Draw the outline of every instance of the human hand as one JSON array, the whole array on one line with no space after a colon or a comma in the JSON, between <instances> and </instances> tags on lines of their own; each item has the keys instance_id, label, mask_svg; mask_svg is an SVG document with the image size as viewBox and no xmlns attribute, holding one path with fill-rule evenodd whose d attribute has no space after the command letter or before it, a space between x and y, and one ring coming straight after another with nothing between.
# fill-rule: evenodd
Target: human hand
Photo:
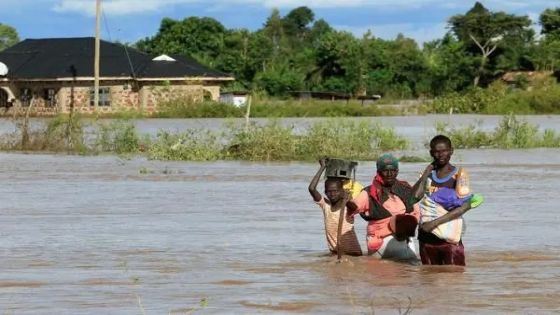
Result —
<instances>
[{"instance_id":1,"label":"human hand","mask_svg":"<svg viewBox=\"0 0 560 315\"><path fill-rule=\"evenodd\" d=\"M431 222L426 222L420 225L420 227L424 232L428 232L428 233L434 230L437 226L438 225L433 222L435 221L429 221Z\"/></svg>"},{"instance_id":2,"label":"human hand","mask_svg":"<svg viewBox=\"0 0 560 315\"><path fill-rule=\"evenodd\" d=\"M353 207L352 198L353 200L352 195L350 191L344 190L342 198L343 199L343 203L346 208L346 215L350 217L354 214L353 208L355 211L355 207ZM350 207L349 205L350 202Z\"/></svg>"},{"instance_id":3,"label":"human hand","mask_svg":"<svg viewBox=\"0 0 560 315\"><path fill-rule=\"evenodd\" d=\"M431 164L427 164L429 165L425 168L424 173L425 174L432 172L433 168L434 170L434 165L433 163L429 163Z\"/></svg>"},{"instance_id":4,"label":"human hand","mask_svg":"<svg viewBox=\"0 0 560 315\"><path fill-rule=\"evenodd\" d=\"M342 198L345 205L348 201L352 200L352 196L350 191L345 189L342 192Z\"/></svg>"}]
</instances>

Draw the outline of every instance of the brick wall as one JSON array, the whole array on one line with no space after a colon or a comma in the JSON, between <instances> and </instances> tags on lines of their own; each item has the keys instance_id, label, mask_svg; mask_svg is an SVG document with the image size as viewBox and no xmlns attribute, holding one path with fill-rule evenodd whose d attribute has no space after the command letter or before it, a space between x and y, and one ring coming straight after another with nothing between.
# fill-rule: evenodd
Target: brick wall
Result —
<instances>
[{"instance_id":1,"label":"brick wall","mask_svg":"<svg viewBox=\"0 0 560 315\"><path fill-rule=\"evenodd\" d=\"M92 92L93 82L71 81L63 82L18 82L14 84L0 84L0 86L9 87L16 97L14 107L23 106L20 96L23 88L30 89L33 99L33 106L31 114L37 116L50 116L59 113L69 113L73 108L76 112L87 113L105 113L129 111L141 111L147 113L157 112L158 104L177 98L185 98L195 101L202 101L206 95L216 101L219 96L220 87L217 83L185 82L173 82L159 81L155 82L115 81L100 81L100 88L109 88L110 106L90 106L90 100L93 96ZM45 97L46 89L54 89L55 105L50 107ZM0 109L0 115L8 115L15 109L11 108Z\"/></svg>"}]
</instances>

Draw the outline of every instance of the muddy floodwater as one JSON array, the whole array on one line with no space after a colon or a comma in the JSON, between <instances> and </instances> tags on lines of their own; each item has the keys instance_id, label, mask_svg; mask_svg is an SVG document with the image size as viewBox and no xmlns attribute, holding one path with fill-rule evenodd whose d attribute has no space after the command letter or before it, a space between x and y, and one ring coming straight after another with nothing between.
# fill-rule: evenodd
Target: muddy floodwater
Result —
<instances>
[{"instance_id":1,"label":"muddy floodwater","mask_svg":"<svg viewBox=\"0 0 560 315\"><path fill-rule=\"evenodd\" d=\"M4 314L377 314L451 314L555 314L560 312L560 214L559 210L560 150L490 151L457 151L457 160L470 170L473 189L486 196L486 203L466 214L467 230L464 240L467 256L467 268L417 266L371 259L367 257L347 258L340 263L328 255L321 211L312 202L306 187L318 166L311 163L275 163L215 162L209 163L148 161L144 158L124 159L113 156L90 157L38 154L0 154L0 194L0 311ZM413 181L424 164L411 163L401 165L401 178ZM358 167L358 181L369 183L374 167L373 162L363 162ZM365 221L356 219L358 233L364 249Z\"/></svg>"}]
</instances>

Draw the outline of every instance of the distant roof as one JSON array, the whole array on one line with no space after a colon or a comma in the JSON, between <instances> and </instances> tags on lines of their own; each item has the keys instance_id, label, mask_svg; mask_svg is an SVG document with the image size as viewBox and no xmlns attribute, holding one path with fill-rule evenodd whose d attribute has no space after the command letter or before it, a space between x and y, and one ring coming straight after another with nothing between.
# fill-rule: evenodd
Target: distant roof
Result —
<instances>
[{"instance_id":1,"label":"distant roof","mask_svg":"<svg viewBox=\"0 0 560 315\"><path fill-rule=\"evenodd\" d=\"M27 39L0 52L0 62L6 64L10 70L7 77L11 79L50 79L80 77L94 77L94 51L95 39L91 36L81 38L63 38ZM234 79L231 75L212 69L198 63L190 58L182 56L173 56L154 61L154 57L133 48L101 40L100 44L100 77L134 77L138 79L176 79L194 77L198 78L230 80Z\"/></svg>"}]
</instances>

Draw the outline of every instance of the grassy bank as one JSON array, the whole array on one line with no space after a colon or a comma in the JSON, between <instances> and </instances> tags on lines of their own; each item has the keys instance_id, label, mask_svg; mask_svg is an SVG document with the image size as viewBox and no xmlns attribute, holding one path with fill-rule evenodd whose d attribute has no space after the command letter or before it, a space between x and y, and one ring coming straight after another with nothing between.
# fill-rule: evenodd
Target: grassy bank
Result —
<instances>
[{"instance_id":1,"label":"grassy bank","mask_svg":"<svg viewBox=\"0 0 560 315\"><path fill-rule=\"evenodd\" d=\"M341 100L332 101L320 100L305 100L264 98L254 97L251 102L250 117L267 118L292 117L355 117L378 116L390 116L421 112L424 107L416 106L395 106L383 103L375 103L363 104L357 100L351 100L347 101ZM247 105L237 107L232 105L208 101L202 102L194 102L187 100L176 99L162 104L159 112L153 114L151 117L165 118L219 118L242 117L246 114L247 109Z\"/></svg>"},{"instance_id":2,"label":"grassy bank","mask_svg":"<svg viewBox=\"0 0 560 315\"><path fill-rule=\"evenodd\" d=\"M473 89L463 94L454 93L434 99L427 107L430 113L462 113L485 114L496 114L500 115L515 114L560 114L560 85L553 80L545 80L536 83L529 88L515 88L508 86L501 82L496 82L486 89L479 88Z\"/></svg>"}]
</instances>

